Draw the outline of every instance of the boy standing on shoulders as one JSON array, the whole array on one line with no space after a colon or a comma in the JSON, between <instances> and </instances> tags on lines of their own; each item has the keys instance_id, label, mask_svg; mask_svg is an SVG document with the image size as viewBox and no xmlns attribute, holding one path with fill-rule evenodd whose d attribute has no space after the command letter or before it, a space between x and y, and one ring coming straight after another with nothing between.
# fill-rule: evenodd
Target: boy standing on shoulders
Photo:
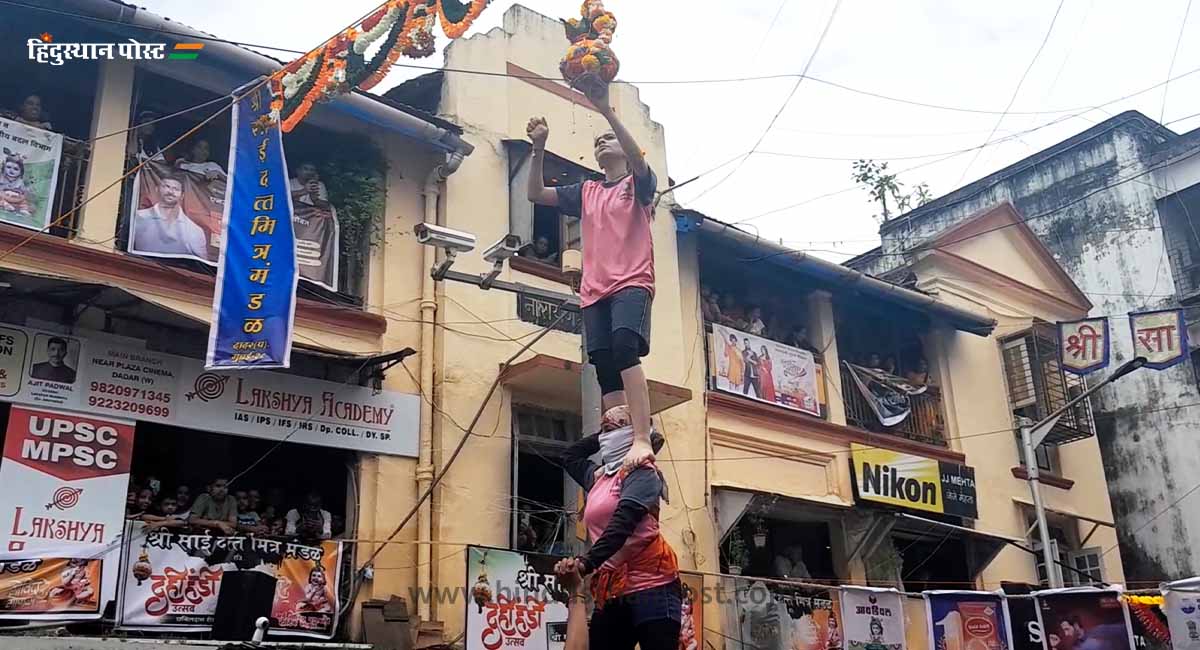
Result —
<instances>
[{"instance_id":1,"label":"boy standing on shoulders","mask_svg":"<svg viewBox=\"0 0 1200 650\"><path fill-rule=\"evenodd\" d=\"M544 117L531 118L526 130L533 146L527 196L532 203L556 207L566 215L580 217L583 231L583 274L580 292L589 359L596 368L601 389L604 413L619 405L628 405L634 432L634 442L624 461L628 469L654 458L650 443L651 420L648 384L639 359L649 353L651 305L654 291L654 266L651 224L657 179L645 160L641 149L610 106L608 84L587 87L587 97L611 127L594 139L594 155L606 179L553 188L544 185L543 160L550 127Z\"/></svg>"}]
</instances>

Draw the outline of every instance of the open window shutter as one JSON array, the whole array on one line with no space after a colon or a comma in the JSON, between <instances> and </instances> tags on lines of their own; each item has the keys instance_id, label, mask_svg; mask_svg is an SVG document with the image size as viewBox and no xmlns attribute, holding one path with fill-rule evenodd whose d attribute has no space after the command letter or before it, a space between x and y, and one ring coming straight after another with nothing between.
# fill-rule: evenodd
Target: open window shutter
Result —
<instances>
[{"instance_id":1,"label":"open window shutter","mask_svg":"<svg viewBox=\"0 0 1200 650\"><path fill-rule=\"evenodd\" d=\"M1032 545L1037 554L1035 557L1035 565L1038 578L1040 583L1044 585L1048 585L1048 579L1047 568L1043 560L1042 547L1041 542L1036 542ZM1052 539L1050 541L1052 557L1057 558L1059 562L1066 563L1067 559L1060 550L1058 540ZM1059 584L1063 584L1063 568L1056 564L1048 568L1050 569L1058 579Z\"/></svg>"},{"instance_id":2,"label":"open window shutter","mask_svg":"<svg viewBox=\"0 0 1200 650\"><path fill-rule=\"evenodd\" d=\"M510 232L520 237L523 244L531 242L533 238L534 204L527 199L527 188L531 166L531 158L528 153L522 154L515 151L509 151L510 160L517 158L515 172L510 173L511 178L509 195L510 201Z\"/></svg>"}]
</instances>

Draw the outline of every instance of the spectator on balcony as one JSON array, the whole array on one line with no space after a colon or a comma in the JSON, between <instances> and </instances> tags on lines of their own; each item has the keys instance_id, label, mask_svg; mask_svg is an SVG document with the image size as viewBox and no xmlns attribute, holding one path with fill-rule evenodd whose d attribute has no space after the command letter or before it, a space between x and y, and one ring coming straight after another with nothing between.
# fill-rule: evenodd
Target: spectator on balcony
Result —
<instances>
[{"instance_id":1,"label":"spectator on balcony","mask_svg":"<svg viewBox=\"0 0 1200 650\"><path fill-rule=\"evenodd\" d=\"M233 534L236 530L238 512L235 498L228 491L228 480L223 478L218 478L210 484L208 492L199 496L191 508L191 520L193 524L200 527L218 530L227 535Z\"/></svg>"},{"instance_id":2,"label":"spectator on balcony","mask_svg":"<svg viewBox=\"0 0 1200 650\"><path fill-rule=\"evenodd\" d=\"M254 534L264 534L269 532L269 527L264 527L260 515L255 511L250 508L249 497L247 491L239 491L234 494L238 509L237 522L237 528L240 532L244 532Z\"/></svg>"},{"instance_id":3,"label":"spectator on balcony","mask_svg":"<svg viewBox=\"0 0 1200 650\"><path fill-rule=\"evenodd\" d=\"M148 159L153 161L165 163L166 159L163 153L163 148L157 136L157 127L155 121L161 117L156 111L147 109L139 112L135 119L135 125L130 132L127 142L126 158L132 164L136 164Z\"/></svg>"},{"instance_id":4,"label":"spectator on balcony","mask_svg":"<svg viewBox=\"0 0 1200 650\"><path fill-rule=\"evenodd\" d=\"M868 368L881 371L885 370L881 355L875 352L867 354L863 365Z\"/></svg>"},{"instance_id":5,"label":"spectator on balcony","mask_svg":"<svg viewBox=\"0 0 1200 650\"><path fill-rule=\"evenodd\" d=\"M759 374L761 391L760 397L770 402L776 402L776 392L773 371L772 361L768 349L765 345L761 347L761 353L758 357Z\"/></svg>"},{"instance_id":6,"label":"spectator on balcony","mask_svg":"<svg viewBox=\"0 0 1200 650\"><path fill-rule=\"evenodd\" d=\"M742 353L745 371L744 374L742 392L749 397L750 391L752 388L756 397L762 398L760 372L758 355L753 350L748 338L743 339L744 347Z\"/></svg>"},{"instance_id":7,"label":"spectator on balcony","mask_svg":"<svg viewBox=\"0 0 1200 650\"><path fill-rule=\"evenodd\" d=\"M710 304L712 293L711 289L706 285L701 285L700 302L700 306L703 320L708 323L715 322Z\"/></svg>"},{"instance_id":8,"label":"spectator on balcony","mask_svg":"<svg viewBox=\"0 0 1200 650\"><path fill-rule=\"evenodd\" d=\"M734 328L743 330L747 327L745 311L737 302L732 294L726 293L721 304L722 323Z\"/></svg>"},{"instance_id":9,"label":"spectator on balcony","mask_svg":"<svg viewBox=\"0 0 1200 650\"><path fill-rule=\"evenodd\" d=\"M156 515L145 514L142 518L147 524L146 530L152 530L158 528L187 528L190 512L186 511L180 512L177 500L171 496L166 496L161 501Z\"/></svg>"},{"instance_id":10,"label":"spectator on balcony","mask_svg":"<svg viewBox=\"0 0 1200 650\"><path fill-rule=\"evenodd\" d=\"M332 535L332 518L330 512L322 508L322 500L320 494L315 491L309 491L301 508L290 510L285 517L287 522L285 532L286 536L297 536L307 540L322 540L329 539Z\"/></svg>"},{"instance_id":11,"label":"spectator on balcony","mask_svg":"<svg viewBox=\"0 0 1200 650\"><path fill-rule=\"evenodd\" d=\"M226 178L226 172L220 164L210 160L211 150L210 143L205 138L196 138L191 144L188 153L176 160L175 165L177 169L202 175L209 181Z\"/></svg>"},{"instance_id":12,"label":"spectator on balcony","mask_svg":"<svg viewBox=\"0 0 1200 650\"><path fill-rule=\"evenodd\" d=\"M37 128L49 131L54 130L44 111L42 99L39 94L30 94L25 97L17 110L10 110L2 112L0 116Z\"/></svg>"},{"instance_id":13,"label":"spectator on balcony","mask_svg":"<svg viewBox=\"0 0 1200 650\"><path fill-rule=\"evenodd\" d=\"M748 323L748 329L749 333L759 336L767 336L767 329L763 318L762 309L756 306L751 308Z\"/></svg>"},{"instance_id":14,"label":"spectator on balcony","mask_svg":"<svg viewBox=\"0 0 1200 650\"><path fill-rule=\"evenodd\" d=\"M181 484L177 486L175 493L175 499L178 508L182 510L189 510L192 503L191 490L189 486L185 484Z\"/></svg>"},{"instance_id":15,"label":"spectator on balcony","mask_svg":"<svg viewBox=\"0 0 1200 650\"><path fill-rule=\"evenodd\" d=\"M708 307L711 317L710 321L714 323L723 324L724 320L723 313L720 307L720 296L718 292L712 291L709 298Z\"/></svg>"},{"instance_id":16,"label":"spectator on balcony","mask_svg":"<svg viewBox=\"0 0 1200 650\"><path fill-rule=\"evenodd\" d=\"M181 177L169 175L160 179L159 186L159 201L150 207L138 210L135 215L130 249L136 252L182 255L189 255L204 260L209 259L206 232L184 213L182 205L184 182Z\"/></svg>"},{"instance_id":17,"label":"spectator on balcony","mask_svg":"<svg viewBox=\"0 0 1200 650\"><path fill-rule=\"evenodd\" d=\"M805 350L815 354L818 352L816 347L810 341L807 327L799 324L793 326L790 333L785 342L789 346Z\"/></svg>"},{"instance_id":18,"label":"spectator on balcony","mask_svg":"<svg viewBox=\"0 0 1200 650\"><path fill-rule=\"evenodd\" d=\"M906 373L906 380L912 385L916 387L923 387L931 384L930 377L929 366L928 361L923 357L919 357L915 363L915 367Z\"/></svg>"},{"instance_id":19,"label":"spectator on balcony","mask_svg":"<svg viewBox=\"0 0 1200 650\"><path fill-rule=\"evenodd\" d=\"M528 256L537 261L547 264L557 266L559 265L558 253L553 249L548 238L544 236L538 236L532 244L528 248Z\"/></svg>"},{"instance_id":20,"label":"spectator on balcony","mask_svg":"<svg viewBox=\"0 0 1200 650\"><path fill-rule=\"evenodd\" d=\"M726 366L726 377L732 389L736 389L743 384L743 380L745 368L745 364L743 356L738 347L736 335L730 334L728 342L725 346Z\"/></svg>"}]
</instances>

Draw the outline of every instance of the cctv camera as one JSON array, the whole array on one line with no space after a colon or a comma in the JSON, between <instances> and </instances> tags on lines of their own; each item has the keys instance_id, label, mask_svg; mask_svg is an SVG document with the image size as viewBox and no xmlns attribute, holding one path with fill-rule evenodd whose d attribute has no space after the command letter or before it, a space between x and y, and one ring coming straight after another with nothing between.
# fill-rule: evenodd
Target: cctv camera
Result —
<instances>
[{"instance_id":1,"label":"cctv camera","mask_svg":"<svg viewBox=\"0 0 1200 650\"><path fill-rule=\"evenodd\" d=\"M520 236L510 234L505 236L488 248L484 254L484 258L487 262L495 264L500 263L517 254L521 246L522 242Z\"/></svg>"},{"instance_id":2,"label":"cctv camera","mask_svg":"<svg viewBox=\"0 0 1200 650\"><path fill-rule=\"evenodd\" d=\"M418 243L437 247L453 253L465 253L473 250L476 243L475 236L469 233L431 224L422 223L416 225L414 230Z\"/></svg>"}]
</instances>

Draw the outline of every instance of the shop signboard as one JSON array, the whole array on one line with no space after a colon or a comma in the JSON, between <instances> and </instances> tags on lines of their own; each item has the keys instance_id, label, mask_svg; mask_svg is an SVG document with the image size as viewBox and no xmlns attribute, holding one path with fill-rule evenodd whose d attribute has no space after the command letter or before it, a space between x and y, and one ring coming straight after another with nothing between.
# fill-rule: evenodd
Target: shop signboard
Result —
<instances>
[{"instance_id":1,"label":"shop signboard","mask_svg":"<svg viewBox=\"0 0 1200 650\"><path fill-rule=\"evenodd\" d=\"M977 503L974 471L972 467L852 442L851 467L857 499L909 509L977 519Z\"/></svg>"},{"instance_id":2,"label":"shop signboard","mask_svg":"<svg viewBox=\"0 0 1200 650\"><path fill-rule=\"evenodd\" d=\"M751 578L726 578L726 594L718 594L718 602L724 604L726 625L732 634L725 637L726 648L730 650L840 650L842 646L841 614L838 608L836 590L800 585L790 585L775 581L768 582ZM734 596L727 598L729 592Z\"/></svg>"},{"instance_id":3,"label":"shop signboard","mask_svg":"<svg viewBox=\"0 0 1200 650\"><path fill-rule=\"evenodd\" d=\"M217 537L209 535L178 534L163 529L147 531L142 522L132 522L125 545L118 603L118 627L127 630L189 632L208 632L213 625L223 577L227 572L239 570L248 558L276 567L277 583L271 615L272 623L271 634L331 639L338 624L341 545L336 541L323 541L319 547L251 537Z\"/></svg>"},{"instance_id":4,"label":"shop signboard","mask_svg":"<svg viewBox=\"0 0 1200 650\"><path fill-rule=\"evenodd\" d=\"M199 430L353 450L361 452L416 457L420 401L417 395L375 390L352 383L327 382L280 372L239 373L231 371L206 372L201 360L160 353L126 345L118 341L91 340L12 326L0 327L0 373L11 377L15 367L18 380L6 382L0 374L0 396L22 404L68 409L133 420L152 421Z\"/></svg>"},{"instance_id":5,"label":"shop signboard","mask_svg":"<svg viewBox=\"0 0 1200 650\"><path fill-rule=\"evenodd\" d=\"M1084 645L1097 650L1135 650L1128 613L1119 591L1090 588L1069 588L1036 592L1034 596L1039 623L1045 634L1045 644L1047 648L1071 648Z\"/></svg>"},{"instance_id":6,"label":"shop signboard","mask_svg":"<svg viewBox=\"0 0 1200 650\"><path fill-rule=\"evenodd\" d=\"M845 637L845 650L905 650L904 609L900 593L894 590L859 587L843 587L841 593L842 615Z\"/></svg>"},{"instance_id":7,"label":"shop signboard","mask_svg":"<svg viewBox=\"0 0 1200 650\"><path fill-rule=\"evenodd\" d=\"M502 648L523 648L527 650L561 650L565 647L568 593L558 584L553 568L559 557L475 546L468 546L466 555L467 567L467 588L465 650L498 650Z\"/></svg>"},{"instance_id":8,"label":"shop signboard","mask_svg":"<svg viewBox=\"0 0 1200 650\"><path fill-rule=\"evenodd\" d=\"M710 381L716 390L745 397L821 417L817 365L814 355L809 351L784 345L774 341L719 325L714 324L710 349L713 358L710 364Z\"/></svg>"},{"instance_id":9,"label":"shop signboard","mask_svg":"<svg viewBox=\"0 0 1200 650\"><path fill-rule=\"evenodd\" d=\"M1012 634L1005 599L998 593L967 591L933 591L925 593L929 608L927 627L934 648L941 650L1012 650Z\"/></svg>"}]
</instances>

